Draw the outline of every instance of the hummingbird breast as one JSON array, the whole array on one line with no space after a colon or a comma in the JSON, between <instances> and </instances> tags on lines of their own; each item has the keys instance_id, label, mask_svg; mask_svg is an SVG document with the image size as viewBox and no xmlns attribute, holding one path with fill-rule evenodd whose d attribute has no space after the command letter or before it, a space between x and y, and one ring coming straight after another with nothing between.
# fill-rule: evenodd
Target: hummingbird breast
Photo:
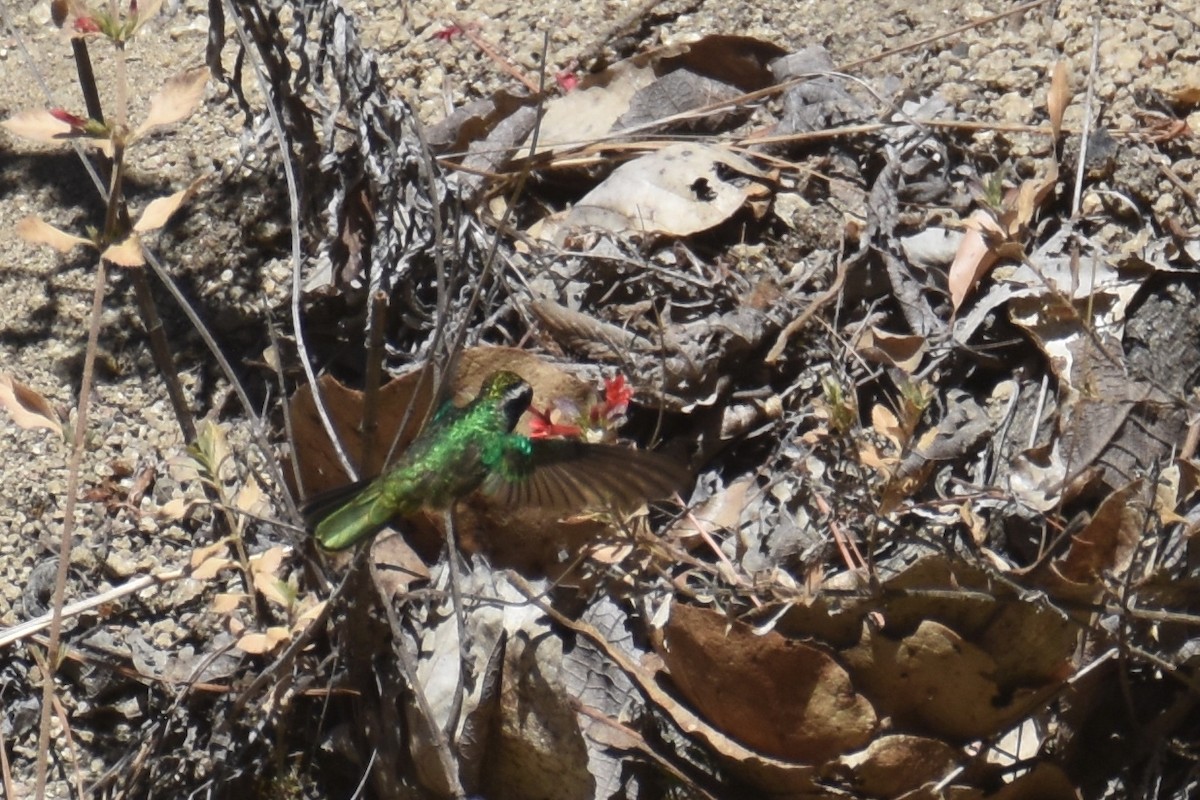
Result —
<instances>
[{"instance_id":1,"label":"hummingbird breast","mask_svg":"<svg viewBox=\"0 0 1200 800\"><path fill-rule=\"evenodd\" d=\"M386 503L402 514L414 512L422 507L433 510L445 509L455 501L478 488L489 473L486 457L491 440L503 438L505 433L481 413L467 414L438 430L431 430L418 437L404 454L400 464L385 477L383 491Z\"/></svg>"}]
</instances>

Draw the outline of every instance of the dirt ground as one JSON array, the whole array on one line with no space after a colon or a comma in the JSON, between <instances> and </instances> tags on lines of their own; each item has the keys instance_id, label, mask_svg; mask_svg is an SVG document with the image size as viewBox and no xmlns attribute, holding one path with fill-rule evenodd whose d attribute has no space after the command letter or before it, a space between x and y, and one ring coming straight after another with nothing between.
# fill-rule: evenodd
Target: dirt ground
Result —
<instances>
[{"instance_id":1,"label":"dirt ground","mask_svg":"<svg viewBox=\"0 0 1200 800\"><path fill-rule=\"evenodd\" d=\"M976 155L1002 148L1008 159L1047 155L1051 146L1018 126L1044 124L1053 64L1065 58L1081 97L1098 38L1092 95L1105 129L1141 130L1144 110L1162 111L1165 96L1200 86L1200 3L1032 2L1024 12L973 25L1014 8L1015 3L881 0L714 2L382 2L352 0L345 7L355 15L385 83L431 126L463 103L520 86L500 62L534 79L543 68L550 77L710 34L737 34L773 43L787 51L823 46L839 70L910 99L939 95L980 128L964 146ZM131 160L129 195L134 206L207 178L193 202L151 245L265 407L274 408L279 395L267 368L268 320L286 325L291 276L286 198L264 154L267 133L247 130L235 98L214 80L199 112L174 129L141 142ZM196 524L161 511L179 498L201 499L204 493L177 468L187 449L148 348L129 275L111 269L102 318L97 379L91 405L67 601L93 596L137 578L189 564ZM0 132L0 370L37 391L70 419L78 399L95 266L92 255L29 246L14 234L19 221L32 214L74 231L99 222L103 207L72 149L35 145ZM184 580L126 601L147 620L136 643L87 638L105 617L90 616L66 628L79 650L59 671L70 732L56 718L48 797L72 797L123 761L113 742L138 748L147 719L136 693L116 680L113 695L98 687L112 670L91 665L89 657L129 667L187 647L204 650L207 636L227 635L194 602L205 587ZM24 429L0 416L0 631L46 611L62 531L70 444L44 429ZM47 3L6 5L0 35L0 119L30 108L82 109L70 44L51 25ZM136 119L166 75L204 63L209 21L206 1L184 0L170 4L130 45L131 117ZM37 638L0 648L0 732L16 797L32 797L41 689ZM1115 164L1120 189L1155 219L1189 219L1195 231L1200 149L1193 134L1168 158L1149 146ZM254 433L201 342L165 292L157 291L188 399L197 415L221 422L234 453L249 453ZM832 190L825 205L812 208L754 258L789 276L834 260L849 211ZM180 757L179 795L203 789L213 766L201 755ZM112 85L114 65L105 47L91 48L102 93ZM263 516L283 515L280 487L268 483ZM134 508L126 500L131 486L151 473L154 481ZM1081 102L1068 107L1063 125L1076 131L1084 122ZM120 780L108 775L109 794L120 794ZM312 796L279 788L269 796ZM226 46L225 67L232 70L232 47ZM445 36L454 25L471 35Z\"/></svg>"}]
</instances>

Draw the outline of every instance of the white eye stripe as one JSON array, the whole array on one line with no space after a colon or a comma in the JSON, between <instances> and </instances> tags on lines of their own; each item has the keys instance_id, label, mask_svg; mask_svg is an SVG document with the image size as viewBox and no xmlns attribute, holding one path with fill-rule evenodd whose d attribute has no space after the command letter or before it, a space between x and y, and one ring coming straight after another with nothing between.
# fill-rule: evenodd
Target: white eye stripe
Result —
<instances>
[{"instance_id":1,"label":"white eye stripe","mask_svg":"<svg viewBox=\"0 0 1200 800\"><path fill-rule=\"evenodd\" d=\"M501 401L505 406L518 403L527 404L532 401L532 388L528 383L521 381L508 388L504 393Z\"/></svg>"}]
</instances>

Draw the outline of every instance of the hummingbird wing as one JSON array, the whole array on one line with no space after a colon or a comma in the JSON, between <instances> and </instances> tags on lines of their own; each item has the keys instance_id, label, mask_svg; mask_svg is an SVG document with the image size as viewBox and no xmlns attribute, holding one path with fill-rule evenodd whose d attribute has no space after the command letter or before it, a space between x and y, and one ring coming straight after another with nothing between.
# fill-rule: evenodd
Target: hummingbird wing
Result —
<instances>
[{"instance_id":1,"label":"hummingbird wing","mask_svg":"<svg viewBox=\"0 0 1200 800\"><path fill-rule=\"evenodd\" d=\"M514 448L505 469L493 472L484 486L484 491L504 504L514 506L529 505L562 512L611 507L621 510L630 510L650 500L665 499L684 487L690 477L688 471L672 458L652 451L640 451L614 445L588 443L575 440L539 439L531 441L529 450L521 451Z\"/></svg>"}]
</instances>

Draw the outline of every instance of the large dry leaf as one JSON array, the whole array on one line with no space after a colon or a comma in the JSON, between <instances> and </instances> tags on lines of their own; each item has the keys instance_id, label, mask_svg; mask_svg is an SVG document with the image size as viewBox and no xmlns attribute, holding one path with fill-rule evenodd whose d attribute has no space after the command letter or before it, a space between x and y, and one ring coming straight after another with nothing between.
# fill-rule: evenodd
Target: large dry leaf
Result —
<instances>
[{"instance_id":1,"label":"large dry leaf","mask_svg":"<svg viewBox=\"0 0 1200 800\"><path fill-rule=\"evenodd\" d=\"M997 665L992 657L946 626L926 619L909 635L896 639L865 626L861 642L841 654L857 687L874 703L881 713L893 717L898 726L908 730L962 741L987 737L1001 732L1057 689L1056 684L1037 690L1020 689L1002 694L995 680Z\"/></svg>"},{"instance_id":2,"label":"large dry leaf","mask_svg":"<svg viewBox=\"0 0 1200 800\"><path fill-rule=\"evenodd\" d=\"M636 92L654 82L655 73L648 56L640 56L617 64L601 73L586 78L577 89L547 103L538 133L538 151L573 149L603 138L627 109Z\"/></svg>"},{"instance_id":3,"label":"large dry leaf","mask_svg":"<svg viewBox=\"0 0 1200 800\"><path fill-rule=\"evenodd\" d=\"M844 756L838 760L837 765L853 770L855 790L863 796L878 797L895 797L948 774L957 762L958 752L947 744L936 739L900 734L879 736L863 751Z\"/></svg>"},{"instance_id":4,"label":"large dry leaf","mask_svg":"<svg viewBox=\"0 0 1200 800\"><path fill-rule=\"evenodd\" d=\"M209 71L207 67L198 67L174 76L164 86L151 100L151 105L146 117L135 133L134 138L140 138L153 129L181 121L191 115L198 107L203 98L205 87L209 78Z\"/></svg>"},{"instance_id":5,"label":"large dry leaf","mask_svg":"<svg viewBox=\"0 0 1200 800\"><path fill-rule=\"evenodd\" d=\"M14 423L25 429L36 429L41 428L50 430L62 437L62 419L51 403L39 393L5 373L0 373L0 407L7 411Z\"/></svg>"},{"instance_id":6,"label":"large dry leaf","mask_svg":"<svg viewBox=\"0 0 1200 800\"><path fill-rule=\"evenodd\" d=\"M392 380L380 389L378 401L379 416L378 427L367 435L374 440L367 459L363 461L366 438L361 428L364 408L364 396L362 392L348 388L330 375L322 376L317 383L319 393L340 443L362 477L370 477L382 471L384 459L407 413L408 419L398 445L401 450L415 437L432 404L432 375L422 381L419 371ZM290 408L296 453L300 466L303 487L308 494L319 493L348 483L351 479L342 467L333 444L329 439L316 407L311 388L305 384L291 397Z\"/></svg>"},{"instance_id":7,"label":"large dry leaf","mask_svg":"<svg viewBox=\"0 0 1200 800\"><path fill-rule=\"evenodd\" d=\"M770 177L747 160L720 147L698 144L676 144L623 164L598 186L578 201L563 223L563 231L573 228L596 228L618 232L629 230L683 236L710 229L730 218L753 198L762 193Z\"/></svg>"},{"instance_id":8,"label":"large dry leaf","mask_svg":"<svg viewBox=\"0 0 1200 800\"><path fill-rule=\"evenodd\" d=\"M731 35L710 35L691 43L678 43L636 56L583 79L575 90L548 102L538 134L538 146L541 151L578 148L615 135L631 139L632 132L663 128L662 119L680 116L678 128L696 124L696 119L688 111L732 100L741 93L763 88L775 82L766 64L786 53L775 44L750 37ZM704 124L709 128L721 124L733 111L728 107L706 113Z\"/></svg>"},{"instance_id":9,"label":"large dry leaf","mask_svg":"<svg viewBox=\"0 0 1200 800\"><path fill-rule=\"evenodd\" d=\"M719 730L761 753L794 762L815 764L865 745L874 733L878 719L870 703L854 689L845 670L824 650L771 632L760 636L748 626L711 611L675 603L659 651L682 694Z\"/></svg>"}]
</instances>

